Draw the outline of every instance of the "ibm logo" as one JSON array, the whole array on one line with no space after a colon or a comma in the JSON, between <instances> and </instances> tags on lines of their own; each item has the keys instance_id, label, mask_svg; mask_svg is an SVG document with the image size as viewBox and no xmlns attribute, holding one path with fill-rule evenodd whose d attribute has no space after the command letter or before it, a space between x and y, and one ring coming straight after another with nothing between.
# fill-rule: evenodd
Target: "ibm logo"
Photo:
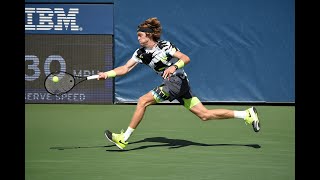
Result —
<instances>
[{"instance_id":1,"label":"ibm logo","mask_svg":"<svg viewBox=\"0 0 320 180\"><path fill-rule=\"evenodd\" d=\"M64 30L79 31L83 30L77 25L76 19L76 15L80 13L78 8L70 8L67 14L65 12L64 8L52 8L54 9L48 8L25 8L25 17L26 19L25 30L36 30L40 31L55 30L59 31ZM38 22L34 22L34 17L38 17Z\"/></svg>"}]
</instances>

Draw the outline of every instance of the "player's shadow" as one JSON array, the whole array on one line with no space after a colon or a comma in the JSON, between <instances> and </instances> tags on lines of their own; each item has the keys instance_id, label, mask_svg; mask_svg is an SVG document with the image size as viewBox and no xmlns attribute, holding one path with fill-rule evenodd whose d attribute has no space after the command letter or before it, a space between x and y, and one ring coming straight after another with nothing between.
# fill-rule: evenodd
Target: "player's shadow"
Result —
<instances>
[{"instance_id":1,"label":"player's shadow","mask_svg":"<svg viewBox=\"0 0 320 180\"><path fill-rule=\"evenodd\" d=\"M195 142L186 140L178 139L171 139L164 137L153 137L151 138L146 138L142 140L128 143L131 144L135 144L149 142L160 143L162 144L145 145L130 149L121 150L119 149L115 150L111 150L107 149L106 151L111 152L123 152L143 149L157 147L168 147L168 149L175 149L190 146L202 146L206 147L217 146L243 146L247 147L256 148L256 149L261 148L261 146L257 144L208 144ZM78 146L50 147L50 149L63 150L70 149L91 148L104 148L115 147L115 145L108 145L104 146Z\"/></svg>"},{"instance_id":2,"label":"player's shadow","mask_svg":"<svg viewBox=\"0 0 320 180\"><path fill-rule=\"evenodd\" d=\"M139 150L148 148L159 147L168 147L168 149L175 149L190 146L202 146L206 147L217 146L244 146L252 148L257 148L255 149L261 148L261 146L257 144L208 144L195 142L186 140L178 139L169 139L165 137L154 137L150 138L146 138L142 140L128 143L131 144L135 144L139 143L150 142L160 143L162 144L146 145L130 149L120 150L121 149L115 150L107 150L105 151L112 152L123 152L128 151Z\"/></svg>"}]
</instances>

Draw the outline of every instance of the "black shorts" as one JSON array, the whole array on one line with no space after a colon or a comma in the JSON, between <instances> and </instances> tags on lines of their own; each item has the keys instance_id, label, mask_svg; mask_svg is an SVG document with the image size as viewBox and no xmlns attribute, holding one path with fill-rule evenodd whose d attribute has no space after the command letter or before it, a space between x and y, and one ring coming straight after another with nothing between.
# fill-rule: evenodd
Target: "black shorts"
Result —
<instances>
[{"instance_id":1,"label":"black shorts","mask_svg":"<svg viewBox=\"0 0 320 180\"><path fill-rule=\"evenodd\" d=\"M176 99L177 100L181 103L183 103L183 102L182 98L189 99L193 97L192 93L190 88L189 81L186 76L182 74L183 75L173 75L163 81L163 83L159 86L154 89L156 89L162 87L162 92L163 90L165 94L169 94L169 96L164 100L169 100L170 102Z\"/></svg>"}]
</instances>

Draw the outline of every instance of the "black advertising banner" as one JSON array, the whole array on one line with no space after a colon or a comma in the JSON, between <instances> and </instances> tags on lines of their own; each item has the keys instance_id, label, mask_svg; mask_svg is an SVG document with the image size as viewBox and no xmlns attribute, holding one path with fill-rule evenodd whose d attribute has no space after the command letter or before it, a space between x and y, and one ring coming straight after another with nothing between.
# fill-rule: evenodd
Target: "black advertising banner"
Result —
<instances>
[{"instance_id":1,"label":"black advertising banner","mask_svg":"<svg viewBox=\"0 0 320 180\"><path fill-rule=\"evenodd\" d=\"M88 76L96 74L101 71L106 71L112 69L113 65L113 35L68 35L46 34L25 34L25 103L65 103L88 104L98 104L113 103L113 83L111 78L104 81L93 80L87 81L78 85L68 93L61 96L55 96L47 93L44 87L44 82L45 78L50 72L57 71L65 71L78 76Z\"/></svg>"}]
</instances>

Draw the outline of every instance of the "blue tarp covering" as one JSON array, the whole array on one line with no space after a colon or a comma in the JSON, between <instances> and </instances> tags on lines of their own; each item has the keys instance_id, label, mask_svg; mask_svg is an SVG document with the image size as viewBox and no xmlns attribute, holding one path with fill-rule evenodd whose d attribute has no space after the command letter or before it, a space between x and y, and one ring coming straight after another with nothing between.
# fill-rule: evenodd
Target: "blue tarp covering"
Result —
<instances>
[{"instance_id":1,"label":"blue tarp covering","mask_svg":"<svg viewBox=\"0 0 320 180\"><path fill-rule=\"evenodd\" d=\"M132 55L139 46L136 34L137 25L149 17L156 17L161 21L163 28L162 39L171 41L183 52L191 58L191 62L185 68L190 80L194 94L203 102L295 102L295 15L294 0L284 0L280 1L274 0L222 0L201 0L195 1L177 0L173 1L169 0L156 1L144 0L118 0L114 2L115 52L115 66L123 65ZM161 83L161 78L145 65L139 65L125 76L115 78L115 103L130 102L136 102L139 97Z\"/></svg>"}]
</instances>

